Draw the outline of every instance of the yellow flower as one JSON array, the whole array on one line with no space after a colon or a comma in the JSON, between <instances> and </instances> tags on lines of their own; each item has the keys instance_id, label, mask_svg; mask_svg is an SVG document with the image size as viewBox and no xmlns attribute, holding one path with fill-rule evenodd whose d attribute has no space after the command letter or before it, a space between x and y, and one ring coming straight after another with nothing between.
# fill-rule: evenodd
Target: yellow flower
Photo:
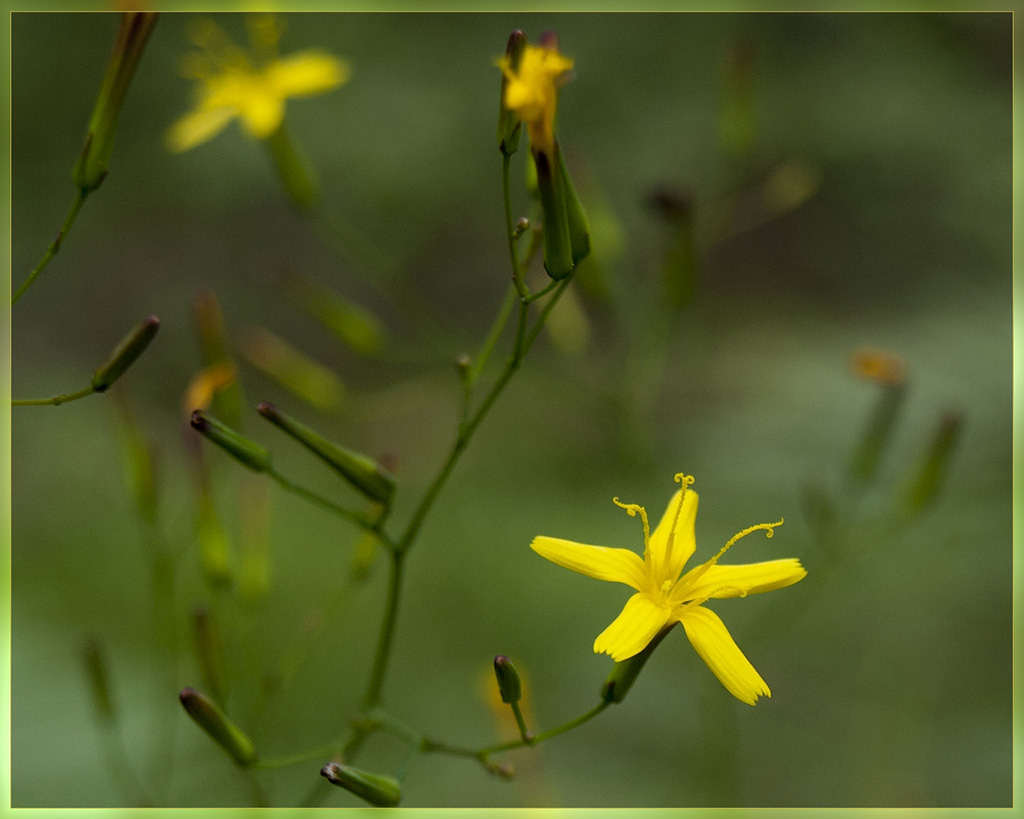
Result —
<instances>
[{"instance_id":1,"label":"yellow flower","mask_svg":"<svg viewBox=\"0 0 1024 819\"><path fill-rule=\"evenodd\" d=\"M740 597L793 585L807 574L797 559L791 558L744 565L718 565L719 558L741 537L763 528L771 538L775 527L784 523L760 524L739 532L714 557L679 577L684 565L696 550L694 527L698 501L697 493L688 488L694 478L680 474L674 477L681 483L656 529L651 534L645 508L613 500L633 517L639 513L644 527L645 550L643 559L630 550L589 545L543 536L535 537L530 547L545 558L574 571L598 579L624 583L636 591L617 618L595 639L594 652L609 654L617 663L640 653L663 628L681 622L693 647L730 693L752 706L760 696L770 696L770 689L738 647L718 616L702 604L712 598Z\"/></svg>"},{"instance_id":2,"label":"yellow flower","mask_svg":"<svg viewBox=\"0 0 1024 819\"><path fill-rule=\"evenodd\" d=\"M183 66L183 74L198 81L196 107L172 125L167 134L167 147L174 152L185 151L214 137L236 116L248 134L260 139L268 138L280 127L284 117L285 101L289 97L314 95L335 89L347 81L351 72L347 62L323 51L307 50L285 57L278 57L277 44L283 28L272 15L250 16L247 20L252 53L243 52L213 21L204 21L193 31L193 39L204 51L189 55Z\"/></svg>"},{"instance_id":3,"label":"yellow flower","mask_svg":"<svg viewBox=\"0 0 1024 819\"><path fill-rule=\"evenodd\" d=\"M533 150L553 155L554 145L554 124L556 112L558 88L565 82L568 72L573 68L573 60L561 55L553 45L534 46L526 44L517 67L513 68L512 61L507 55L497 62L507 81L505 89L504 104L526 124Z\"/></svg>"}]
</instances>

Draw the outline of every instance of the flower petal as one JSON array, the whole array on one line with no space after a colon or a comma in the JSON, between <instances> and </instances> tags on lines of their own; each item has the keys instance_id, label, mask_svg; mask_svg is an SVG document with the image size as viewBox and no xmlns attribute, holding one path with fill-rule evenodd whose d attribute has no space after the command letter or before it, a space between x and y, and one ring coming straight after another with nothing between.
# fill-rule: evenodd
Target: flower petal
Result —
<instances>
[{"instance_id":1,"label":"flower petal","mask_svg":"<svg viewBox=\"0 0 1024 819\"><path fill-rule=\"evenodd\" d=\"M662 579L676 580L685 564L693 554L696 547L694 529L698 503L698 494L691 489L680 489L673 496L660 522L650 536L650 558L653 564L655 577Z\"/></svg>"},{"instance_id":2,"label":"flower petal","mask_svg":"<svg viewBox=\"0 0 1024 819\"><path fill-rule=\"evenodd\" d=\"M594 648L595 653L607 653L617 662L630 658L644 649L670 618L670 609L656 605L647 595L639 593L630 597L620 615L595 639Z\"/></svg>"},{"instance_id":3,"label":"flower petal","mask_svg":"<svg viewBox=\"0 0 1024 819\"><path fill-rule=\"evenodd\" d=\"M684 628L689 639L695 650L730 693L747 704L754 705L759 696L771 696L768 686L740 650L719 617L706 607L697 606L686 609L677 615Z\"/></svg>"},{"instance_id":4,"label":"flower petal","mask_svg":"<svg viewBox=\"0 0 1024 819\"><path fill-rule=\"evenodd\" d=\"M266 79L281 97L312 95L332 90L347 82L351 74L351 68L347 62L324 52L313 50L307 50L276 60L266 68Z\"/></svg>"},{"instance_id":5,"label":"flower petal","mask_svg":"<svg viewBox=\"0 0 1024 819\"><path fill-rule=\"evenodd\" d=\"M236 115L236 111L230 108L200 108L180 118L169 129L166 135L166 146L172 152L184 152L212 138L225 128L232 118Z\"/></svg>"},{"instance_id":6,"label":"flower petal","mask_svg":"<svg viewBox=\"0 0 1024 819\"><path fill-rule=\"evenodd\" d=\"M571 570L596 579L623 583L639 591L647 586L643 561L637 554L629 550L581 544L572 541L542 536L538 536L531 542L531 548L543 557Z\"/></svg>"},{"instance_id":7,"label":"flower petal","mask_svg":"<svg viewBox=\"0 0 1024 819\"><path fill-rule=\"evenodd\" d=\"M722 598L739 597L781 588L794 584L806 576L807 572L796 558L789 558L742 565L712 565L691 583L687 580L703 567L698 566L682 577L672 591L671 604L679 605L689 600L702 600L710 598Z\"/></svg>"}]
</instances>

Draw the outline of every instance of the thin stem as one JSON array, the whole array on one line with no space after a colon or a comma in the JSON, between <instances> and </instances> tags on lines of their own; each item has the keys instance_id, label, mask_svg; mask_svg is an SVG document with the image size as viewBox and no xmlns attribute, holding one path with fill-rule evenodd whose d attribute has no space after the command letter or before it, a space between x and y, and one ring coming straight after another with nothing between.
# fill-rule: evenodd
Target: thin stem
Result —
<instances>
[{"instance_id":1,"label":"thin stem","mask_svg":"<svg viewBox=\"0 0 1024 819\"><path fill-rule=\"evenodd\" d=\"M519 739L486 747L476 752L477 756L484 757L496 752L514 749L528 744L533 745L567 732L589 721L600 713L612 703L607 700L602 700L598 705L582 715L564 724L535 735L529 742L524 738Z\"/></svg>"},{"instance_id":2,"label":"thin stem","mask_svg":"<svg viewBox=\"0 0 1024 819\"><path fill-rule=\"evenodd\" d=\"M52 241L44 255L25 281L13 295L11 303L12 308L59 251L64 239L70 230L84 202L89 195L89 191L79 188L74 201L56 238Z\"/></svg>"},{"instance_id":3,"label":"thin stem","mask_svg":"<svg viewBox=\"0 0 1024 819\"><path fill-rule=\"evenodd\" d=\"M479 353L473 362L467 379L470 386L474 383L484 368L498 341L512 313L513 308L518 298L516 289L512 286L507 292L504 300L483 344Z\"/></svg>"},{"instance_id":4,"label":"thin stem","mask_svg":"<svg viewBox=\"0 0 1024 819\"><path fill-rule=\"evenodd\" d=\"M400 593L404 556L404 552L400 549L392 552L391 572L389 577L388 596L373 666L363 703L365 708L372 708L379 703L391 646L393 639Z\"/></svg>"},{"instance_id":5,"label":"thin stem","mask_svg":"<svg viewBox=\"0 0 1024 819\"><path fill-rule=\"evenodd\" d=\"M75 392L56 395L49 398L29 399L13 399L10 406L36 406L49 405L58 406L62 404L89 396L96 391L91 386Z\"/></svg>"},{"instance_id":6,"label":"thin stem","mask_svg":"<svg viewBox=\"0 0 1024 819\"><path fill-rule=\"evenodd\" d=\"M311 491L292 482L271 468L266 473L284 489L351 521L364 530L372 532L390 549L394 550L395 546L381 530L382 519L371 521L359 512L341 506Z\"/></svg>"},{"instance_id":7,"label":"thin stem","mask_svg":"<svg viewBox=\"0 0 1024 819\"><path fill-rule=\"evenodd\" d=\"M248 767L254 769L277 769L292 766L319 759L329 758L337 754L341 746L340 742L294 754L289 756L266 759L259 759Z\"/></svg>"},{"instance_id":8,"label":"thin stem","mask_svg":"<svg viewBox=\"0 0 1024 819\"><path fill-rule=\"evenodd\" d=\"M522 279L522 273L518 258L516 246L515 227L513 222L510 180L510 169L511 155L503 155L502 176L504 207L509 254L512 264L512 279L519 297L525 300L529 298L530 294L528 289Z\"/></svg>"}]
</instances>

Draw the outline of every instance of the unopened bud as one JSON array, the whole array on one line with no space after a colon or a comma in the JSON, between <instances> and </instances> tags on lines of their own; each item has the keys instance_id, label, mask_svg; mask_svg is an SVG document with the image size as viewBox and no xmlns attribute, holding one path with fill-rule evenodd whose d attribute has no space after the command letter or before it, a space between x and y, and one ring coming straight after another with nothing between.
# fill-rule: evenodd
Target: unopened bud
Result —
<instances>
[{"instance_id":1,"label":"unopened bud","mask_svg":"<svg viewBox=\"0 0 1024 819\"><path fill-rule=\"evenodd\" d=\"M513 238L518 238L530 228L530 220L526 217L520 217L515 224L513 234Z\"/></svg>"},{"instance_id":2,"label":"unopened bud","mask_svg":"<svg viewBox=\"0 0 1024 819\"><path fill-rule=\"evenodd\" d=\"M84 647L83 654L88 681L97 715L104 722L113 722L115 715L110 693L106 659L99 641L93 638L87 641Z\"/></svg>"},{"instance_id":3,"label":"unopened bud","mask_svg":"<svg viewBox=\"0 0 1024 819\"><path fill-rule=\"evenodd\" d=\"M244 767L252 764L257 758L255 746L246 734L232 722L228 718L215 703L203 694L191 688L185 688L180 693L180 699L187 713L237 764Z\"/></svg>"},{"instance_id":4,"label":"unopened bud","mask_svg":"<svg viewBox=\"0 0 1024 819\"><path fill-rule=\"evenodd\" d=\"M939 492L948 470L949 462L963 428L964 418L960 412L948 411L942 417L924 459L905 496L905 506L911 514L919 513L932 503Z\"/></svg>"},{"instance_id":5,"label":"unopened bud","mask_svg":"<svg viewBox=\"0 0 1024 819\"><path fill-rule=\"evenodd\" d=\"M343 788L375 806L388 807L397 805L401 798L400 783L394 778L375 774L347 765L334 762L330 762L321 769L321 775L333 784Z\"/></svg>"},{"instance_id":6,"label":"unopened bud","mask_svg":"<svg viewBox=\"0 0 1024 819\"><path fill-rule=\"evenodd\" d=\"M335 469L352 485L371 499L387 505L390 501L395 488L394 478L385 468L369 457L347 450L327 440L299 422L283 413L270 403L264 402L257 407L261 415L286 432Z\"/></svg>"},{"instance_id":7,"label":"unopened bud","mask_svg":"<svg viewBox=\"0 0 1024 819\"><path fill-rule=\"evenodd\" d=\"M545 269L551 278L557 280L564 279L572 273L573 267L572 248L564 187L561 183L560 166L556 159L544 152L535 150L533 154L537 177L537 183L542 212L543 236L543 258Z\"/></svg>"},{"instance_id":8,"label":"unopened bud","mask_svg":"<svg viewBox=\"0 0 1024 819\"><path fill-rule=\"evenodd\" d=\"M564 199L569 232L573 265L577 264L590 254L590 229L587 217L574 187L560 147L556 142L555 151L559 169L559 179Z\"/></svg>"},{"instance_id":9,"label":"unopened bud","mask_svg":"<svg viewBox=\"0 0 1024 819\"><path fill-rule=\"evenodd\" d=\"M120 343L111 354L107 362L95 371L92 380L92 389L97 392L104 392L123 375L148 346L155 336L159 328L160 322L158 317L151 315L132 330Z\"/></svg>"},{"instance_id":10,"label":"unopened bud","mask_svg":"<svg viewBox=\"0 0 1024 819\"><path fill-rule=\"evenodd\" d=\"M510 156L517 151L521 135L521 122L517 115L505 106L505 97L508 80L503 70L500 91L499 115L497 130L497 136L499 149L503 155ZM514 30L509 37L503 62L513 73L518 71L520 60L527 43L525 34L520 30Z\"/></svg>"},{"instance_id":11,"label":"unopened bud","mask_svg":"<svg viewBox=\"0 0 1024 819\"><path fill-rule=\"evenodd\" d=\"M499 655L494 658L494 669L502 701L509 704L518 703L522 696L521 683L518 673L510 659L503 655Z\"/></svg>"},{"instance_id":12,"label":"unopened bud","mask_svg":"<svg viewBox=\"0 0 1024 819\"><path fill-rule=\"evenodd\" d=\"M657 634L643 651L623 661L616 663L603 685L601 691L601 697L605 702L618 703L622 701L636 680L648 660L663 638L675 624L664 628Z\"/></svg>"},{"instance_id":13,"label":"unopened bud","mask_svg":"<svg viewBox=\"0 0 1024 819\"><path fill-rule=\"evenodd\" d=\"M465 354L461 354L456 360L456 369L458 373L460 381L465 384L468 383L469 376L472 366L472 361L469 355Z\"/></svg>"},{"instance_id":14,"label":"unopened bud","mask_svg":"<svg viewBox=\"0 0 1024 819\"><path fill-rule=\"evenodd\" d=\"M263 473L271 468L271 454L266 448L240 434L201 410L196 410L191 417L191 426L252 470Z\"/></svg>"},{"instance_id":15,"label":"unopened bud","mask_svg":"<svg viewBox=\"0 0 1024 819\"><path fill-rule=\"evenodd\" d=\"M84 148L73 170L73 178L76 185L87 192L97 189L102 183L107 174L119 115L131 80L157 17L155 12L127 12L122 15L119 33L93 111Z\"/></svg>"}]
</instances>

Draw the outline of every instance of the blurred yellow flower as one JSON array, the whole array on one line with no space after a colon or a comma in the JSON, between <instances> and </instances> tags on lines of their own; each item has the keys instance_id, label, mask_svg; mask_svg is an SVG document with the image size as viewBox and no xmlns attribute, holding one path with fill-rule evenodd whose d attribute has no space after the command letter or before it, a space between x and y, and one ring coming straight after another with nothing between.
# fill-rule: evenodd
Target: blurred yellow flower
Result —
<instances>
[{"instance_id":1,"label":"blurred yellow flower","mask_svg":"<svg viewBox=\"0 0 1024 819\"><path fill-rule=\"evenodd\" d=\"M680 474L675 476L682 485L672 498L657 528L651 534L645 508L613 500L632 516L639 514L644 526L645 550L643 560L631 550L588 545L544 536L535 537L530 547L542 556L562 566L597 579L624 583L636 591L618 617L595 639L594 650L620 662L640 653L665 626L681 622L693 647L726 688L741 701L753 705L760 696L771 696L768 686L745 657L718 616L702 604L712 598L740 597L793 585L807 574L797 559L791 558L744 565L718 565L719 558L739 539L762 528L769 538L782 522L755 525L738 533L711 559L680 576L683 567L696 549L694 528L699 496L689 488L694 478Z\"/></svg>"},{"instance_id":2,"label":"blurred yellow flower","mask_svg":"<svg viewBox=\"0 0 1024 819\"><path fill-rule=\"evenodd\" d=\"M209 20L201 21L192 32L193 39L204 51L188 55L182 67L185 77L198 80L195 108L172 125L166 136L167 147L174 152L185 151L214 137L236 116L247 133L259 139L270 137L280 127L284 117L285 100L290 97L315 95L335 89L347 81L351 72L348 62L322 51L309 49L286 57L279 57L277 47L284 26L272 15L248 15L246 19L251 48L248 53L239 48L221 28Z\"/></svg>"},{"instance_id":3,"label":"blurred yellow flower","mask_svg":"<svg viewBox=\"0 0 1024 819\"><path fill-rule=\"evenodd\" d=\"M555 46L543 44L538 46L526 44L515 68L509 55L502 58L497 62L507 81L505 89L504 104L526 124L533 150L553 155L554 145L554 124L556 112L558 88L566 81L568 73L573 68L573 60L560 54Z\"/></svg>"}]
</instances>

